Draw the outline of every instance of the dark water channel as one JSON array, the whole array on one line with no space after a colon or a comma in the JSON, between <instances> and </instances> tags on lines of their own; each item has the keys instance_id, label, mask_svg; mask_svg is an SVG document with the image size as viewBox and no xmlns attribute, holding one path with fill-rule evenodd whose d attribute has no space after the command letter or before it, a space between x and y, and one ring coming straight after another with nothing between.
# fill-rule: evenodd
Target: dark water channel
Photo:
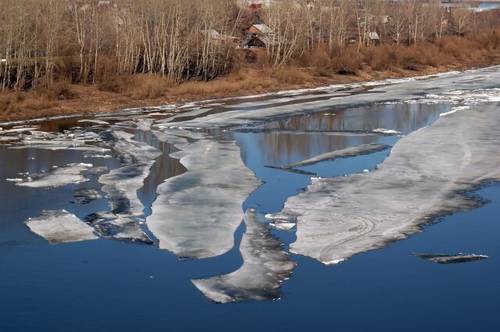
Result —
<instances>
[{"instance_id":1,"label":"dark water channel","mask_svg":"<svg viewBox=\"0 0 500 332\"><path fill-rule=\"evenodd\" d=\"M423 232L379 250L363 253L340 265L327 267L306 257L291 255L298 265L291 279L283 284L281 300L218 305L207 300L191 283L191 279L229 273L243 264L238 248L244 228L243 224L235 233L236 245L229 253L216 258L193 261L178 260L174 255L151 246L106 240L52 245L28 230L24 221L46 209L65 209L81 218L94 212L109 210L107 199L101 198L86 205L74 204L74 190L84 188L100 188L96 176L90 176L90 181L52 189L36 189L20 187L5 179L18 177L20 172L36 173L57 166L84 162L113 169L120 166L120 158L86 158L81 151L26 149L18 150L0 147L0 318L0 331L340 331L498 331L500 324L498 313L500 306L500 246L499 235L500 187L495 185L479 190L478 194L492 202L479 209L443 218L442 222L425 228ZM245 200L243 208L255 208L261 215L280 211L286 199L305 189L313 177L334 177L374 170L389 154L389 150L344 159L328 160L302 167L296 172L269 167L289 164L331 151L372 143L394 145L401 136L372 132L377 129L393 130L405 135L432 123L451 108L445 104L380 104L293 116L231 131L211 133L216 137L235 139L240 148L242 160L264 184ZM159 140L148 131L135 131L135 139L157 148L164 153L154 163L138 194L146 216L150 214L158 186L167 178L182 174L185 170L178 160L168 156L176 148ZM411 256L415 252L463 252L485 253L491 258L477 263L443 266L429 263ZM42 129L48 131L68 130L75 124L70 121L63 124L42 124ZM295 240L293 232L272 231L286 246Z\"/></svg>"}]
</instances>

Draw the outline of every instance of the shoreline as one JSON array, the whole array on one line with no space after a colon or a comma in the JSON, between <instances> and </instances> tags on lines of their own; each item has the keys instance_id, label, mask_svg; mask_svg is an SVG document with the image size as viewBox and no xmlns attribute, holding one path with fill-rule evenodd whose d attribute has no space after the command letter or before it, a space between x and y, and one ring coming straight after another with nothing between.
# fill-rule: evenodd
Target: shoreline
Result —
<instances>
[{"instance_id":1,"label":"shoreline","mask_svg":"<svg viewBox=\"0 0 500 332\"><path fill-rule=\"evenodd\" d=\"M390 84L389 80L408 79L425 79L437 75L441 75L477 70L499 66L500 62L474 66L457 66L429 67L416 71L383 71L363 72L357 75L339 75L326 79L322 78L302 84L284 84L268 89L244 89L229 93L216 93L208 98L204 95L170 96L160 98L133 100L117 93L110 99L109 93L103 92L101 97L93 100L90 95L81 94L75 99L58 101L57 107L52 107L17 116L8 116L0 109L0 127L6 127L34 124L57 120L66 120L87 117L108 116L123 113L129 114L133 112L149 113L159 111L159 108L169 106L178 113L183 113L182 107L192 103L200 103L219 102L234 99L242 99L261 98L269 96L301 92L319 91L329 89L335 86L346 87L357 85L381 85ZM91 94L99 94L97 87L93 86L70 85L72 87ZM225 81L227 76L210 82L195 82L199 84L214 84ZM102 98L103 105L98 105ZM77 104L81 107L73 107Z\"/></svg>"}]
</instances>

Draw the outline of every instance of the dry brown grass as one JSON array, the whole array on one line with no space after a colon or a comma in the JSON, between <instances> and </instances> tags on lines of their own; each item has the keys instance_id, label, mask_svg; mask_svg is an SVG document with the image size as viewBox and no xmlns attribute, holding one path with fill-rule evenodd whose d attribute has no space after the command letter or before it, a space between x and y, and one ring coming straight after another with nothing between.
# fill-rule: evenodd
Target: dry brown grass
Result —
<instances>
[{"instance_id":1,"label":"dry brown grass","mask_svg":"<svg viewBox=\"0 0 500 332\"><path fill-rule=\"evenodd\" d=\"M156 99L165 96L167 89L174 84L166 78L158 75L146 74L139 74L137 75L122 77L116 77L98 84L98 89L102 91L118 93L137 100L148 99Z\"/></svg>"},{"instance_id":2,"label":"dry brown grass","mask_svg":"<svg viewBox=\"0 0 500 332\"><path fill-rule=\"evenodd\" d=\"M332 55L332 70L339 74L344 75L354 75L362 68L363 60L362 55L357 51L356 47L350 46L345 49L337 53Z\"/></svg>"},{"instance_id":3,"label":"dry brown grass","mask_svg":"<svg viewBox=\"0 0 500 332\"><path fill-rule=\"evenodd\" d=\"M230 74L226 77L207 82L203 81L189 81L170 88L168 91L169 96L185 97L190 96L197 96L201 98L225 96L233 94L255 91L263 91L272 87L275 82L268 74L263 71L255 70L240 70Z\"/></svg>"},{"instance_id":4,"label":"dry brown grass","mask_svg":"<svg viewBox=\"0 0 500 332\"><path fill-rule=\"evenodd\" d=\"M20 115L24 113L28 113L37 112L43 110L49 109L56 106L57 104L56 100L50 99L45 95L41 95L33 91L28 93L22 92L8 92L0 93L0 113L6 114L10 117L15 117Z\"/></svg>"}]
</instances>

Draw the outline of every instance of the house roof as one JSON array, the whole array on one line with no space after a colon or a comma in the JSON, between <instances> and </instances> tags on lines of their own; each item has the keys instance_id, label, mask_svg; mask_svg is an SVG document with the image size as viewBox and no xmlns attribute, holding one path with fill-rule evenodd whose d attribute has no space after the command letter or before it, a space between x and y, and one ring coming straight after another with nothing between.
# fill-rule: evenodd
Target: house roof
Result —
<instances>
[{"instance_id":1,"label":"house roof","mask_svg":"<svg viewBox=\"0 0 500 332\"><path fill-rule=\"evenodd\" d=\"M251 26L264 34L269 34L273 33L272 29L270 28L265 24L255 24Z\"/></svg>"},{"instance_id":2,"label":"house roof","mask_svg":"<svg viewBox=\"0 0 500 332\"><path fill-rule=\"evenodd\" d=\"M368 35L367 33L369 39L372 40L380 40L380 37L378 33L374 31L370 32L368 32Z\"/></svg>"}]
</instances>

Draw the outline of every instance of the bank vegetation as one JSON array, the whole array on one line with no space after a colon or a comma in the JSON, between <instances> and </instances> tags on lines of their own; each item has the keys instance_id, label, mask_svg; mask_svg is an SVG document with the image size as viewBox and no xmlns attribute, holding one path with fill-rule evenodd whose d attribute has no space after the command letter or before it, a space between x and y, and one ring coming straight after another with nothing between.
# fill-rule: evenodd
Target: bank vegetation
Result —
<instances>
[{"instance_id":1,"label":"bank vegetation","mask_svg":"<svg viewBox=\"0 0 500 332\"><path fill-rule=\"evenodd\" d=\"M500 53L500 13L494 10L481 12L459 7L448 10L437 0L422 1L416 0L389 1L385 0L275 0L270 7L250 6L236 0L125 0L103 1L65 0L0 0L0 107L3 118L44 115L42 111L59 107L61 102L91 97L104 104L112 98L117 105L137 100L175 100L247 93L280 88L395 75L405 75L443 69L486 65L498 62ZM262 44L257 47L248 42L253 38L259 38ZM251 28L256 25L267 29L256 34ZM77 110L81 103L66 103Z\"/></svg>"}]
</instances>

